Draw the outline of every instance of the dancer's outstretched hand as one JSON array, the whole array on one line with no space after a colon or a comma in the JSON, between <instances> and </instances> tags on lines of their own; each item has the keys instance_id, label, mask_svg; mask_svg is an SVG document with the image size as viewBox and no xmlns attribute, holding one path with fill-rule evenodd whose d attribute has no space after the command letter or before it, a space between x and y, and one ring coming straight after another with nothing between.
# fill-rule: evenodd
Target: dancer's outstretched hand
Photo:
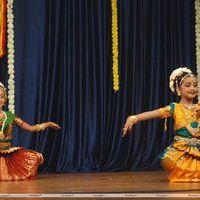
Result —
<instances>
[{"instance_id":1,"label":"dancer's outstretched hand","mask_svg":"<svg viewBox=\"0 0 200 200\"><path fill-rule=\"evenodd\" d=\"M59 125L53 122L45 122L44 124L47 129L48 127L53 129L56 130L60 130L61 128Z\"/></svg>"},{"instance_id":2,"label":"dancer's outstretched hand","mask_svg":"<svg viewBox=\"0 0 200 200\"><path fill-rule=\"evenodd\" d=\"M136 116L132 115L133 116L129 116L126 121L126 122L122 131L122 137L123 137L132 131L133 125L137 124L138 120Z\"/></svg>"}]
</instances>

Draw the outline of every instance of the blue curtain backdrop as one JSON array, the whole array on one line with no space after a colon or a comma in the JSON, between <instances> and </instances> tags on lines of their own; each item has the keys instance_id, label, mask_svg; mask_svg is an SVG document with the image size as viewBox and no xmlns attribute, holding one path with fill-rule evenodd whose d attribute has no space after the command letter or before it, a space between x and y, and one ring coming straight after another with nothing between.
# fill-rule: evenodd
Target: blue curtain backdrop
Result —
<instances>
[{"instance_id":1,"label":"blue curtain backdrop","mask_svg":"<svg viewBox=\"0 0 200 200\"><path fill-rule=\"evenodd\" d=\"M166 105L174 99L168 88L168 78L172 70L179 66L190 66L195 72L194 31L194 2L186 0L118 0L119 14L119 41L120 91L116 93L112 90L111 19L110 1L104 0L45 0L21 0L15 2L14 8L15 18L15 61L16 85L16 113L23 119L32 124L49 120L57 122L62 126L62 131L47 130L42 133L27 133L16 128L14 136L14 145L18 145L41 152L45 158L45 164L39 169L44 172L101 171L134 170L150 170L159 168L159 161L158 156L171 141L174 135L163 133L163 120L151 120L147 122L143 122L135 126L133 134L123 139L121 137L121 130L128 115L154 109ZM5 67L6 63L4 58L2 61L1 78L6 84L7 75Z\"/></svg>"}]
</instances>

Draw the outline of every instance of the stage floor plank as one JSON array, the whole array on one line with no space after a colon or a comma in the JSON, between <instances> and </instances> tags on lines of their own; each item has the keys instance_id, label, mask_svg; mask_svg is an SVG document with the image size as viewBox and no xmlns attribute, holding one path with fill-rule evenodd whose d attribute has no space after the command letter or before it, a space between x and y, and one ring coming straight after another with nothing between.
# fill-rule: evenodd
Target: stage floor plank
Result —
<instances>
[{"instance_id":1,"label":"stage floor plank","mask_svg":"<svg viewBox=\"0 0 200 200\"><path fill-rule=\"evenodd\" d=\"M123 172L101 173L76 173L54 174L47 174L39 175L37 179L29 181L0 182L0 190L1 194L6 194L27 193L31 194L50 193L101 193L150 193L155 192L160 193L164 192L183 193L200 193L200 183L172 183L168 182L166 173L162 171L150 171L146 172Z\"/></svg>"}]
</instances>

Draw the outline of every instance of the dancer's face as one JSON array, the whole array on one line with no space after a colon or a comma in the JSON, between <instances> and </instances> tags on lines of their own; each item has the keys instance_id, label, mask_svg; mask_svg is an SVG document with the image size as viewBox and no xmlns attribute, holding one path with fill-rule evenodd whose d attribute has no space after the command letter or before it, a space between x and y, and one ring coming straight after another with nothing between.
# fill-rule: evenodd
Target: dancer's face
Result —
<instances>
[{"instance_id":1,"label":"dancer's face","mask_svg":"<svg viewBox=\"0 0 200 200\"><path fill-rule=\"evenodd\" d=\"M197 79L195 77L191 76L186 78L185 78L179 88L180 89L181 97L182 98L184 98L188 100L193 100L198 94L198 88Z\"/></svg>"},{"instance_id":2,"label":"dancer's face","mask_svg":"<svg viewBox=\"0 0 200 200\"><path fill-rule=\"evenodd\" d=\"M4 91L1 89L0 90L0 107L2 108L3 105L5 105L6 99Z\"/></svg>"}]
</instances>

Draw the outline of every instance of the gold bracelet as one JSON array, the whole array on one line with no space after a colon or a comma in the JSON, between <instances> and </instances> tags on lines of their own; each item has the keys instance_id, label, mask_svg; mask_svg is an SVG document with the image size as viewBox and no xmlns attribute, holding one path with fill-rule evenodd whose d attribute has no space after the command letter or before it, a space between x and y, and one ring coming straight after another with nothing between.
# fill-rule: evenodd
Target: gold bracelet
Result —
<instances>
[{"instance_id":1,"label":"gold bracelet","mask_svg":"<svg viewBox=\"0 0 200 200\"><path fill-rule=\"evenodd\" d=\"M131 123L136 124L138 123L138 118L134 115L132 116L130 116L131 122Z\"/></svg>"},{"instance_id":2,"label":"gold bracelet","mask_svg":"<svg viewBox=\"0 0 200 200\"><path fill-rule=\"evenodd\" d=\"M46 130L44 129L46 128L44 123L40 123L42 124L37 124L35 125L36 129L37 132L42 131Z\"/></svg>"},{"instance_id":3,"label":"gold bracelet","mask_svg":"<svg viewBox=\"0 0 200 200\"><path fill-rule=\"evenodd\" d=\"M24 121L18 117L17 117L14 119L14 123L19 126L22 126L24 122Z\"/></svg>"}]
</instances>

